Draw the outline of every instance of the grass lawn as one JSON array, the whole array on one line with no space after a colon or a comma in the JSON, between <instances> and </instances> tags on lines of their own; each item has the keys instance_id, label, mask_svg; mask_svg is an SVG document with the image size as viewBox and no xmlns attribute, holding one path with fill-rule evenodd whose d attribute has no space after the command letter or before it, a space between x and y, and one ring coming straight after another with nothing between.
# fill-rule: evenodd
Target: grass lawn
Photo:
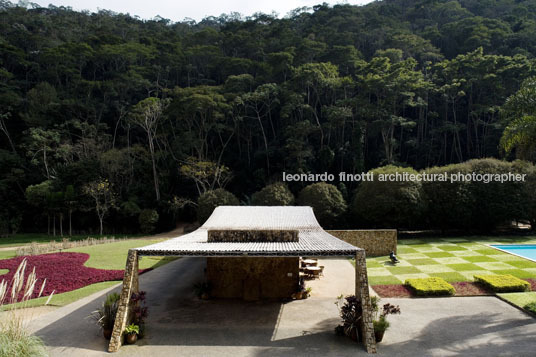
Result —
<instances>
[{"instance_id":1,"label":"grass lawn","mask_svg":"<svg viewBox=\"0 0 536 357\"><path fill-rule=\"evenodd\" d=\"M516 236L480 237L435 238L425 239L402 239L398 241L398 257L401 262L394 267L387 256L367 258L368 276L370 285L380 285L403 284L406 279L433 277L440 277L451 283L473 281L473 275L492 274L510 274L522 279L536 278L536 263L489 247L485 244L512 243L536 244L536 236Z\"/></svg>"},{"instance_id":2,"label":"grass lawn","mask_svg":"<svg viewBox=\"0 0 536 357\"><path fill-rule=\"evenodd\" d=\"M497 294L497 295L513 304L522 308L526 305L533 302L536 302L536 292L524 292L520 293L501 293Z\"/></svg>"},{"instance_id":3,"label":"grass lawn","mask_svg":"<svg viewBox=\"0 0 536 357\"><path fill-rule=\"evenodd\" d=\"M58 235L54 237L46 234L38 233L22 233L7 237L0 238L0 247L20 246L34 242L41 243L47 243L53 241L62 241L65 237L73 241L83 240L91 237L96 239L106 237L110 238L112 237L125 239L126 238L136 238L144 236L140 234L127 235L123 234L114 234L100 235L96 234L74 235L70 237L67 236L61 237Z\"/></svg>"},{"instance_id":4,"label":"grass lawn","mask_svg":"<svg viewBox=\"0 0 536 357\"><path fill-rule=\"evenodd\" d=\"M86 261L85 266L101 269L118 270L123 270L125 267L128 249L144 246L162 241L161 239L145 239L141 240L123 241L120 242L68 249L64 251L86 253L91 257ZM119 281L110 281L90 285L83 288L60 294L54 295L48 305L59 306L63 306L119 283ZM169 257L143 257L139 263L139 269L156 268L169 262L177 258ZM43 297L38 299L30 300L25 306L31 307L44 305L49 297ZM13 253L0 255L0 259L6 259L15 255L13 251L0 251L0 254L5 253Z\"/></svg>"},{"instance_id":5,"label":"grass lawn","mask_svg":"<svg viewBox=\"0 0 536 357\"><path fill-rule=\"evenodd\" d=\"M107 244L103 244L84 247L73 248L64 250L66 252L73 252L86 253L90 255L90 257L84 265L90 267L101 269L119 270L123 270L125 267L128 249L133 248L141 247L162 241L162 239L142 239L144 240L124 241ZM156 268L174 259L171 257L140 257L139 264L139 269Z\"/></svg>"},{"instance_id":6,"label":"grass lawn","mask_svg":"<svg viewBox=\"0 0 536 357\"><path fill-rule=\"evenodd\" d=\"M49 302L48 306L52 306L61 307L93 294L100 291L111 287L121 283L122 282L116 281L110 281L93 284L76 290L60 294L53 295ZM14 306L21 307L34 307L43 306L50 297L46 296L36 299L30 300L23 304L17 304Z\"/></svg>"},{"instance_id":7,"label":"grass lawn","mask_svg":"<svg viewBox=\"0 0 536 357\"><path fill-rule=\"evenodd\" d=\"M16 256L16 251L12 250L14 251L9 250L11 251L0 251L0 260L3 259L8 259Z\"/></svg>"}]
</instances>

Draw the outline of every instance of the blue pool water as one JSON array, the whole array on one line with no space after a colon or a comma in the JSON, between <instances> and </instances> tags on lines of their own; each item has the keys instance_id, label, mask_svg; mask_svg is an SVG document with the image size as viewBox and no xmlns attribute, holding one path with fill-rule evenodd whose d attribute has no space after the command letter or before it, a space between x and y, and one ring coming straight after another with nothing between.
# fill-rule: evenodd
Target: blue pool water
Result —
<instances>
[{"instance_id":1,"label":"blue pool water","mask_svg":"<svg viewBox=\"0 0 536 357\"><path fill-rule=\"evenodd\" d=\"M530 245L526 244L528 245L490 245L493 247L514 254L518 255L531 260L536 261L536 245Z\"/></svg>"}]
</instances>

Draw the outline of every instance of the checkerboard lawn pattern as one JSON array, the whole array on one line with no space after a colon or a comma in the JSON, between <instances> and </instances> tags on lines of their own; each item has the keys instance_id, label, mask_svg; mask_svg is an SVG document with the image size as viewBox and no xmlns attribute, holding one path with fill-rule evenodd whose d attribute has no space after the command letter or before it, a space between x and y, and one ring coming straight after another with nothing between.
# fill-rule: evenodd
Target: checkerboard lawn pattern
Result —
<instances>
[{"instance_id":1,"label":"checkerboard lawn pattern","mask_svg":"<svg viewBox=\"0 0 536 357\"><path fill-rule=\"evenodd\" d=\"M536 244L536 236L528 237L490 237L418 239L399 240L397 256L401 262L393 266L388 257L367 258L369 285L403 284L406 279L413 278L440 277L450 282L474 281L473 276L480 274L510 274L522 279L536 278L536 263L489 247L485 244Z\"/></svg>"}]
</instances>

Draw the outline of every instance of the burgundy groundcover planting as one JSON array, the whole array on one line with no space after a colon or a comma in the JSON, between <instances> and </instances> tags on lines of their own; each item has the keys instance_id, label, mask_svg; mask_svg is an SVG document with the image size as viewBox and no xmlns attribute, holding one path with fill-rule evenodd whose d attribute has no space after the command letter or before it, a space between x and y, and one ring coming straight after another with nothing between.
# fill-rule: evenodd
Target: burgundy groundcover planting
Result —
<instances>
[{"instance_id":1,"label":"burgundy groundcover planting","mask_svg":"<svg viewBox=\"0 0 536 357\"><path fill-rule=\"evenodd\" d=\"M27 277L35 266L36 275L38 279L34 293L33 298L37 297L43 281L46 277L47 281L42 296L49 296L53 291L57 294L75 290L95 283L107 281L122 280L124 272L123 270L105 270L87 267L83 265L89 258L89 254L65 252L13 258L4 260L0 260L0 269L9 269L9 273L0 276L0 281L5 280L11 282L14 274L17 268L24 258L28 260L25 275ZM141 273L149 269L140 270Z\"/></svg>"}]
</instances>

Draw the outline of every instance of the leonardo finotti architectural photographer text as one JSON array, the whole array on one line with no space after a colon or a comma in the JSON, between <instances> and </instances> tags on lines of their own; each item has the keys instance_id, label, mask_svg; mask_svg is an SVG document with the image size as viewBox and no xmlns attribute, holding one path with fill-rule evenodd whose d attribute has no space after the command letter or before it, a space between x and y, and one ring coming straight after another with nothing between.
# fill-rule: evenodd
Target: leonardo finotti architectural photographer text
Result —
<instances>
[{"instance_id":1,"label":"leonardo finotti architectural photographer text","mask_svg":"<svg viewBox=\"0 0 536 357\"><path fill-rule=\"evenodd\" d=\"M372 172L353 174L341 172L337 175L325 172L320 174L307 173L298 174L294 174L283 172L283 182L332 182L336 181L343 182L356 182L367 181L394 182L408 181L445 182L481 182L485 183L496 182L504 183L505 182L524 182L527 174L507 173L498 174L486 173L464 173L460 172L456 173L439 173L429 174L425 172L416 174L405 172L399 172L387 174L378 174L374 175Z\"/></svg>"}]
</instances>

